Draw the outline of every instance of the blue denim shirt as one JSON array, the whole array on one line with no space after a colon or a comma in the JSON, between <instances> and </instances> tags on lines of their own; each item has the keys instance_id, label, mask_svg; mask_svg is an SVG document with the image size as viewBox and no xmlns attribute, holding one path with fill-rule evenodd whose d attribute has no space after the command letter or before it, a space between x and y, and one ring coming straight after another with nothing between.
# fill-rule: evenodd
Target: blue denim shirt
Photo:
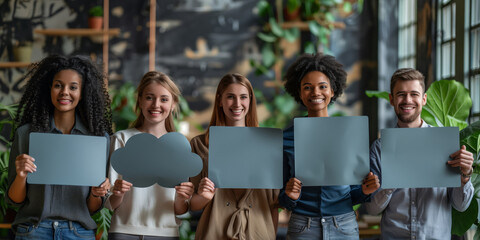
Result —
<instances>
[{"instance_id":1,"label":"blue denim shirt","mask_svg":"<svg viewBox=\"0 0 480 240\"><path fill-rule=\"evenodd\" d=\"M292 126L284 130L283 166L284 186L280 193L279 198L280 205L290 210L294 213L312 217L333 216L347 213L353 211L353 205L365 202L369 199L369 195L364 195L360 185L323 186L313 187L302 187L300 196L298 200L291 200L285 193L285 186L290 178L295 177L294 160L295 156L294 151L294 127Z\"/></svg>"}]
</instances>

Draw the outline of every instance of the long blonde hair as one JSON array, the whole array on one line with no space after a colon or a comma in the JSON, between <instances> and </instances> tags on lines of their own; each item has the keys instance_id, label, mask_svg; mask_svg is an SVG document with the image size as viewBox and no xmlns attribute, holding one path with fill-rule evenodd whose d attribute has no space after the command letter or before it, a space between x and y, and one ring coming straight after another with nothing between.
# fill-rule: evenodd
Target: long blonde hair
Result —
<instances>
[{"instance_id":1,"label":"long blonde hair","mask_svg":"<svg viewBox=\"0 0 480 240\"><path fill-rule=\"evenodd\" d=\"M214 108L211 119L210 123L205 134L205 141L208 146L209 140L209 126L226 126L226 118L225 114L223 110L220 106L222 95L229 85L234 84L239 84L247 88L250 98L249 110L245 117L245 127L259 127L257 116L256 103L256 99L254 94L252 85L248 79L242 75L238 73L224 75L218 84L215 97Z\"/></svg>"},{"instance_id":2,"label":"long blonde hair","mask_svg":"<svg viewBox=\"0 0 480 240\"><path fill-rule=\"evenodd\" d=\"M152 83L156 83L159 84L168 90L172 94L174 110L171 112L165 120L165 127L168 132L172 132L176 131L172 115L176 115L178 108L179 97L181 96L180 90L172 80L165 74L161 72L154 71L150 71L145 74L142 78L136 90L137 93L136 100L135 112L137 113L137 119L133 122L132 127L138 128L142 126L144 122L145 118L141 110L139 105L139 101L146 87Z\"/></svg>"}]
</instances>

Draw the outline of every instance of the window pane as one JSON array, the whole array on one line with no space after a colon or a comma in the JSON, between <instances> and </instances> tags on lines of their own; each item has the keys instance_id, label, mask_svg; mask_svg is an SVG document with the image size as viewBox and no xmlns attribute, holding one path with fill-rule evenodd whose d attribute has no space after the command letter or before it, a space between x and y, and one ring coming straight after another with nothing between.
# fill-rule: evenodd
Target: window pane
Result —
<instances>
[{"instance_id":1,"label":"window pane","mask_svg":"<svg viewBox=\"0 0 480 240\"><path fill-rule=\"evenodd\" d=\"M398 14L399 27L401 27L405 25L405 12L404 10L405 0L400 0L399 3L399 16Z\"/></svg>"},{"instance_id":2,"label":"window pane","mask_svg":"<svg viewBox=\"0 0 480 240\"><path fill-rule=\"evenodd\" d=\"M472 77L471 85L471 89L470 89L472 101L473 102L472 109L472 113L480 113L480 75L477 75Z\"/></svg>"},{"instance_id":3,"label":"window pane","mask_svg":"<svg viewBox=\"0 0 480 240\"><path fill-rule=\"evenodd\" d=\"M445 78L450 76L451 75L450 72L450 43L447 43L442 45L442 55L443 53L442 60L442 78Z\"/></svg>"},{"instance_id":4,"label":"window pane","mask_svg":"<svg viewBox=\"0 0 480 240\"><path fill-rule=\"evenodd\" d=\"M414 19L415 13L413 7L412 9L414 1L406 1L408 2L407 7L408 14L407 23L411 23L413 22L415 18Z\"/></svg>"},{"instance_id":5,"label":"window pane","mask_svg":"<svg viewBox=\"0 0 480 240\"><path fill-rule=\"evenodd\" d=\"M472 25L474 25L480 23L480 4L478 0L471 0L471 11L472 9L471 19Z\"/></svg>"},{"instance_id":6,"label":"window pane","mask_svg":"<svg viewBox=\"0 0 480 240\"><path fill-rule=\"evenodd\" d=\"M442 27L443 37L442 41L449 40L451 37L451 11L450 13L451 8L452 7L448 6L442 9L443 26Z\"/></svg>"},{"instance_id":7,"label":"window pane","mask_svg":"<svg viewBox=\"0 0 480 240\"><path fill-rule=\"evenodd\" d=\"M449 60L451 64L451 75L454 76L455 76L455 42L452 42L451 55L451 59L449 59Z\"/></svg>"},{"instance_id":8,"label":"window pane","mask_svg":"<svg viewBox=\"0 0 480 240\"><path fill-rule=\"evenodd\" d=\"M412 20L409 22L413 23L416 22L417 16L416 1L409 1L410 3L410 11L412 12L412 16L410 20Z\"/></svg>"},{"instance_id":9,"label":"window pane","mask_svg":"<svg viewBox=\"0 0 480 240\"><path fill-rule=\"evenodd\" d=\"M416 26L414 25L410 27L410 35L409 44L410 42L409 51L409 55L414 55L415 53L416 34Z\"/></svg>"},{"instance_id":10,"label":"window pane","mask_svg":"<svg viewBox=\"0 0 480 240\"><path fill-rule=\"evenodd\" d=\"M399 32L399 37L398 50L398 54L399 58L403 58L405 56L404 49L404 44L405 42L404 37L404 33L405 29L400 29Z\"/></svg>"},{"instance_id":11,"label":"window pane","mask_svg":"<svg viewBox=\"0 0 480 240\"><path fill-rule=\"evenodd\" d=\"M452 38L455 38L456 30L456 16L455 18L456 14L456 5L454 2L452 5L453 10L452 8L452 15L454 16L452 20L452 33L451 31Z\"/></svg>"},{"instance_id":12,"label":"window pane","mask_svg":"<svg viewBox=\"0 0 480 240\"><path fill-rule=\"evenodd\" d=\"M471 38L472 61L472 68L475 69L479 69L480 67L480 28L478 28L473 30L471 35L472 39Z\"/></svg>"},{"instance_id":13,"label":"window pane","mask_svg":"<svg viewBox=\"0 0 480 240\"><path fill-rule=\"evenodd\" d=\"M398 66L399 68L406 67L415 67L415 53L416 41L415 37L416 33L416 0L399 0L399 9L398 22L399 26L398 35L398 53L399 61Z\"/></svg>"}]
</instances>

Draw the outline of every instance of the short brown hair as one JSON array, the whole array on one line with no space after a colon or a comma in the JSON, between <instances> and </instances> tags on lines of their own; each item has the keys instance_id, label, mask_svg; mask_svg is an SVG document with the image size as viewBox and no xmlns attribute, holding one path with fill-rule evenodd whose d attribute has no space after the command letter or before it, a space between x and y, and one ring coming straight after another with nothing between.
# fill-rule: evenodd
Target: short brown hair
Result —
<instances>
[{"instance_id":1,"label":"short brown hair","mask_svg":"<svg viewBox=\"0 0 480 240\"><path fill-rule=\"evenodd\" d=\"M390 87L390 93L393 94L393 90L397 81L408 81L417 80L419 81L424 93L425 93L425 88L424 77L422 73L412 68L402 68L395 71L391 78Z\"/></svg>"}]
</instances>

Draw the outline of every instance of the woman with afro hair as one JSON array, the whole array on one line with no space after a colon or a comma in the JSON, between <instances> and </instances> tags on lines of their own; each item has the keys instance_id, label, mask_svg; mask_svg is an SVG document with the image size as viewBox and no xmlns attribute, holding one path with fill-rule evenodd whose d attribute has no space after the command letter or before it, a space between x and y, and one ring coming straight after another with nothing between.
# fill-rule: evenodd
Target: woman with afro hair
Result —
<instances>
[{"instance_id":1,"label":"woman with afro hair","mask_svg":"<svg viewBox=\"0 0 480 240\"><path fill-rule=\"evenodd\" d=\"M77 56L69 57L52 55L33 65L23 79L28 81L25 90L18 107L18 112L15 120L17 128L14 136L9 163L7 201L13 205L19 207L16 217L13 223L13 228L16 232L16 239L95 239L94 230L97 226L90 216L103 207L104 200L109 184L108 179L98 187L54 185L27 184L27 175L36 171L35 159L28 155L29 135L32 132L102 136L108 137L112 132L110 102L103 75L91 61Z\"/></svg>"},{"instance_id":2,"label":"woman with afro hair","mask_svg":"<svg viewBox=\"0 0 480 240\"><path fill-rule=\"evenodd\" d=\"M353 205L366 201L369 197L379 186L378 177L370 173L365 178L362 186L355 185L302 187L301 181L294 177L294 128L292 126L284 130L284 187L281 191L279 197L280 205L292 211L287 232L287 239L359 239L358 225L353 209ZM299 57L289 68L286 74L285 90L299 103L306 107L309 117L328 117L328 105L333 103L343 92L346 86L346 73L341 65L332 56L320 54L312 55L306 54Z\"/></svg>"}]
</instances>

